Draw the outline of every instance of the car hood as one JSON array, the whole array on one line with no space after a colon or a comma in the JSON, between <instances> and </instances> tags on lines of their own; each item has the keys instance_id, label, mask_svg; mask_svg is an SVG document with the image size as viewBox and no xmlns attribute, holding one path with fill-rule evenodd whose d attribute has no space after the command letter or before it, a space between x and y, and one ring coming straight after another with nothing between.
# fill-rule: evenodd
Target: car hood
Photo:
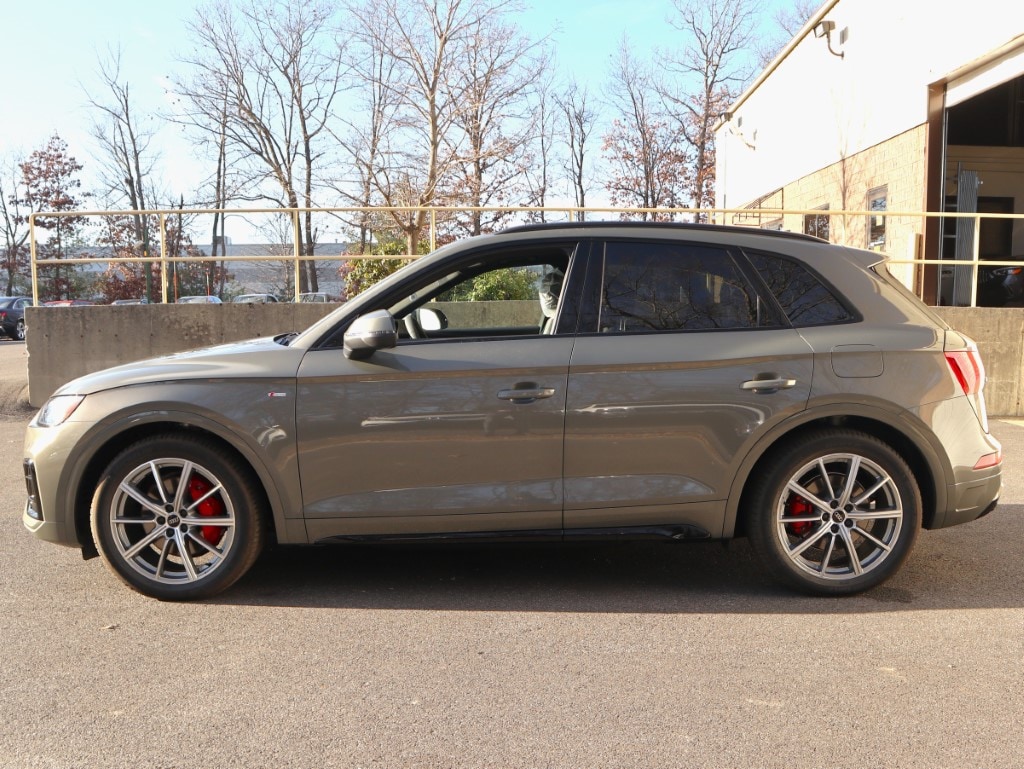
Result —
<instances>
[{"instance_id":1,"label":"car hood","mask_svg":"<svg viewBox=\"0 0 1024 769\"><path fill-rule=\"evenodd\" d=\"M119 387L179 380L294 378L305 350L281 345L269 338L260 338L251 340L220 345L147 359L102 370L74 379L58 389L55 395L64 394L86 395Z\"/></svg>"}]
</instances>

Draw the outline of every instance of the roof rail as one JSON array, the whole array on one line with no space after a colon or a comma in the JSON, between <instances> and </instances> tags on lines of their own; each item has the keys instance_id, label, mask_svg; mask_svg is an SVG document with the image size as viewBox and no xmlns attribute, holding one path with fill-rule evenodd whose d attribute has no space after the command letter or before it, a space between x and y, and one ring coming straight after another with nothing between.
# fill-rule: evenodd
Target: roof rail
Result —
<instances>
[{"instance_id":1,"label":"roof rail","mask_svg":"<svg viewBox=\"0 0 1024 769\"><path fill-rule=\"evenodd\" d=\"M762 229L735 225L725 225L702 223L643 221L618 221L601 220L597 221L571 222L557 223L553 222L535 223L512 226L499 231L494 234L516 233L551 230L578 229L645 228L707 231L713 231L762 235L822 243L829 243L825 240L808 234L787 231Z\"/></svg>"}]
</instances>

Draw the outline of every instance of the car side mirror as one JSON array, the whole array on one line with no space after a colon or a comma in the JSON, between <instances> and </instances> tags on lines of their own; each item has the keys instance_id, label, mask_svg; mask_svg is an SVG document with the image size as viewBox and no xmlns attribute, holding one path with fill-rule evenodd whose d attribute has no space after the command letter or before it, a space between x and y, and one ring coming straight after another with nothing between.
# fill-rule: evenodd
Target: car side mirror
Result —
<instances>
[{"instance_id":1,"label":"car side mirror","mask_svg":"<svg viewBox=\"0 0 1024 769\"><path fill-rule=\"evenodd\" d=\"M435 308L430 308L425 307L416 309L417 321L421 329L426 332L445 330L448 326L448 321L444 313Z\"/></svg>"},{"instance_id":2,"label":"car side mirror","mask_svg":"<svg viewBox=\"0 0 1024 769\"><path fill-rule=\"evenodd\" d=\"M355 319L344 334L344 353L347 359L362 360L368 358L377 350L392 348L397 345L398 336L397 329L393 316L386 310L378 310L366 314Z\"/></svg>"}]
</instances>

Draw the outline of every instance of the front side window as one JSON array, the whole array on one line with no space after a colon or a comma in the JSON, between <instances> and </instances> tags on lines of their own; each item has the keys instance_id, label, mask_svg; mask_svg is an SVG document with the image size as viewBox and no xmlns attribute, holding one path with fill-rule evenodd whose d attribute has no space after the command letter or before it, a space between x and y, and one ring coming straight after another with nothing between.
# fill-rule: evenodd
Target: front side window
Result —
<instances>
[{"instance_id":1,"label":"front side window","mask_svg":"<svg viewBox=\"0 0 1024 769\"><path fill-rule=\"evenodd\" d=\"M682 243L608 242L599 279L599 296L593 307L584 313L580 329L605 333L629 333L741 329L773 324L762 314L756 293L746 280L727 251L719 248Z\"/></svg>"},{"instance_id":2,"label":"front side window","mask_svg":"<svg viewBox=\"0 0 1024 769\"><path fill-rule=\"evenodd\" d=\"M400 333L414 339L482 338L556 333L556 326L564 304L564 288L569 262L574 246L567 245L516 253L512 252L484 256L478 261L440 277L388 308L400 323ZM566 320L574 325L575 317Z\"/></svg>"}]
</instances>

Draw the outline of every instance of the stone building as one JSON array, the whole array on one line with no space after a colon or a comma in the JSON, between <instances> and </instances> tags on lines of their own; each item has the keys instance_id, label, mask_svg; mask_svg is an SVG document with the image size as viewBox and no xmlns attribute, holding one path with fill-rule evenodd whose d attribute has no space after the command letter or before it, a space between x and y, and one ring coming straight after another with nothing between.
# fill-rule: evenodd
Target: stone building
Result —
<instances>
[{"instance_id":1,"label":"stone building","mask_svg":"<svg viewBox=\"0 0 1024 769\"><path fill-rule=\"evenodd\" d=\"M936 0L827 0L723 117L717 129L717 208L745 210L726 216L731 223L806 232L853 246L880 249L899 262L893 269L926 300L936 304L969 304L971 268L906 263L914 259L971 259L977 238L979 258L990 262L1024 260L1024 218L984 218L975 237L973 219L909 215L924 211L1024 215L1024 6L997 0L978 0L967 4ZM997 265L979 269L978 304L987 304L983 284L992 279ZM801 212L781 216L770 208ZM863 212L853 215L830 213L840 211Z\"/></svg>"}]
</instances>

